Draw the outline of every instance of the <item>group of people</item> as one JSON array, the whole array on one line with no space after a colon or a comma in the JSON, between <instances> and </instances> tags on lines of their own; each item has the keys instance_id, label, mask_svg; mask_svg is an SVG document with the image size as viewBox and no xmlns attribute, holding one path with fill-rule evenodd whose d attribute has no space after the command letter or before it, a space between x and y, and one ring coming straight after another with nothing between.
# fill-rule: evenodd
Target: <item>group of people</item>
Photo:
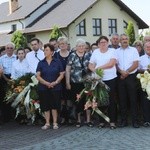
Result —
<instances>
[{"instance_id":1,"label":"group of people","mask_svg":"<svg viewBox=\"0 0 150 150\"><path fill-rule=\"evenodd\" d=\"M16 52L14 43L8 43L5 47L5 52L0 58L0 101L1 121L6 122L10 120L12 115L10 105L4 102L7 84L28 73L32 73L35 74L39 82L38 87L38 91L41 111L43 112L45 120L44 126L41 126L43 130L49 129L51 125L53 129L59 129L58 118L61 118L60 124L73 121L71 115L76 119L76 127L81 127L82 123L82 112L84 111L86 124L90 127L94 126L91 117L91 109L84 110L84 106L86 102L84 97L78 102L76 102L76 95L80 93L84 87L84 83L83 76L90 72L94 72L98 69L103 69L104 74L102 79L106 85L108 85L110 89L109 94L109 106L98 106L103 112L107 114L110 119L109 127L114 130L117 126L124 127L128 125L128 108L130 107L132 126L135 128L139 128L139 119L138 108L140 107L142 111L143 121L143 126L150 126L150 101L148 101L146 93L142 91L141 87L138 86L136 76L138 72L142 73L147 70L150 63L150 36L144 36L144 43L136 40L133 46L129 46L129 37L125 34L117 35L119 34L112 34L109 45L109 40L106 36L102 36L94 43L90 47L90 44L82 39L77 39L75 48L71 50L67 37L60 37L57 39L50 39L49 42L42 47L40 39L35 38L31 39L30 43L31 49L29 47L25 52L25 48L19 48ZM106 122L103 118L99 117L99 128L102 128L106 126ZM118 111L120 115L120 120L118 123ZM51 119L53 123L51 124Z\"/></svg>"}]
</instances>

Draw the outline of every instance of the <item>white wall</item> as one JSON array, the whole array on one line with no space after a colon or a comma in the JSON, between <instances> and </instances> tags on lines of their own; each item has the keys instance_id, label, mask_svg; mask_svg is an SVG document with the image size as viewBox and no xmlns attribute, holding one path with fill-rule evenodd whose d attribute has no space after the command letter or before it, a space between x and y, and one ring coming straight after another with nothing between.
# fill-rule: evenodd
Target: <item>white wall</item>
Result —
<instances>
[{"instance_id":1,"label":"white wall","mask_svg":"<svg viewBox=\"0 0 150 150\"><path fill-rule=\"evenodd\" d=\"M24 23L24 20L20 20L21 22L18 21L8 22L8 23L0 24L0 33L4 33L4 32L10 32L13 24L16 24L17 25L17 30L22 30L23 27L25 23ZM23 22L23 25L22 25ZM22 22L22 23L21 22Z\"/></svg>"},{"instance_id":2,"label":"white wall","mask_svg":"<svg viewBox=\"0 0 150 150\"><path fill-rule=\"evenodd\" d=\"M124 33L123 22L124 19L126 22L131 21L135 24L134 25L136 36L138 35L138 28L137 24L133 18L132 18L125 12L120 10L120 9L113 1L107 0L101 0L97 2L92 8L87 11L76 20L69 26L69 39L72 47L76 46L75 45L75 41L79 38L82 38L91 43L93 43L100 37L98 36L93 36L92 22L92 18L101 18L102 24L102 35L108 36L109 38L108 22L108 18L113 19L117 19L117 30L118 34ZM86 19L86 30L87 36L76 36L76 32L75 29L76 25L80 23L83 19Z\"/></svg>"}]
</instances>

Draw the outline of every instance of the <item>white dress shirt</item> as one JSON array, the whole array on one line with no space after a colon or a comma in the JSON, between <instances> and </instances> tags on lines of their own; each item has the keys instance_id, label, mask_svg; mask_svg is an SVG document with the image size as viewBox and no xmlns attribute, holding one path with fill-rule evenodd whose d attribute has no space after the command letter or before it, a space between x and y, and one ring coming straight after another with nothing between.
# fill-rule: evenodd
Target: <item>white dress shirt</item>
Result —
<instances>
[{"instance_id":1,"label":"white dress shirt","mask_svg":"<svg viewBox=\"0 0 150 150\"><path fill-rule=\"evenodd\" d=\"M12 66L13 63L16 59L16 55L13 54L10 58L6 53L5 55L1 56L0 59L0 66L3 70L5 75L6 74L11 74Z\"/></svg>"},{"instance_id":2,"label":"white dress shirt","mask_svg":"<svg viewBox=\"0 0 150 150\"><path fill-rule=\"evenodd\" d=\"M111 48L108 48L107 52L103 53L99 51L101 50L98 49L94 50L90 59L90 63L94 64L97 66L94 68L97 68L101 66L107 64L105 63L109 63L111 59L116 59L115 49ZM105 81L113 79L116 77L117 77L116 71L116 67L115 64L112 68L104 69L104 72L103 81Z\"/></svg>"},{"instance_id":3,"label":"white dress shirt","mask_svg":"<svg viewBox=\"0 0 150 150\"><path fill-rule=\"evenodd\" d=\"M134 61L139 61L139 55L137 49L133 47L128 46L126 49L124 49L121 47L116 50L117 60L118 67L122 70L126 71L128 69L132 66ZM132 74L136 72L137 70L137 68L133 71L129 73Z\"/></svg>"},{"instance_id":4,"label":"white dress shirt","mask_svg":"<svg viewBox=\"0 0 150 150\"><path fill-rule=\"evenodd\" d=\"M26 58L29 65L30 71L31 73L36 74L36 69L38 64L40 60L43 60L45 56L44 57L44 53L42 49L41 51L40 48L36 53L33 49L31 52L27 53Z\"/></svg>"},{"instance_id":5,"label":"white dress shirt","mask_svg":"<svg viewBox=\"0 0 150 150\"><path fill-rule=\"evenodd\" d=\"M139 67L139 69L142 69L147 70L148 69L148 65L150 65L150 55L149 57L146 53L144 56L143 54L140 58Z\"/></svg>"},{"instance_id":6,"label":"white dress shirt","mask_svg":"<svg viewBox=\"0 0 150 150\"><path fill-rule=\"evenodd\" d=\"M18 58L18 60L14 61L12 65L11 77L12 79L16 79L24 75L25 75L25 74L30 72L29 67L29 65L26 59L23 59L21 62Z\"/></svg>"}]
</instances>

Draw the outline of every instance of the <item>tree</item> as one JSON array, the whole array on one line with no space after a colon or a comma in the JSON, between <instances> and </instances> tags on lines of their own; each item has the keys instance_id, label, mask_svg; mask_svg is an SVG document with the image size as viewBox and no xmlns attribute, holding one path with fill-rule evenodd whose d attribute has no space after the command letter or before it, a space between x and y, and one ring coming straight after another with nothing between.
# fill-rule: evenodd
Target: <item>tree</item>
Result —
<instances>
[{"instance_id":1,"label":"tree","mask_svg":"<svg viewBox=\"0 0 150 150\"><path fill-rule=\"evenodd\" d=\"M12 36L11 41L12 42L15 44L15 48L18 49L18 48L27 46L27 40L25 36L19 31L15 31Z\"/></svg>"},{"instance_id":2,"label":"tree","mask_svg":"<svg viewBox=\"0 0 150 150\"><path fill-rule=\"evenodd\" d=\"M128 25L126 31L125 30L126 33L129 37L129 45L132 45L134 43L135 39L135 32L133 23L130 21L129 20Z\"/></svg>"},{"instance_id":3,"label":"tree","mask_svg":"<svg viewBox=\"0 0 150 150\"><path fill-rule=\"evenodd\" d=\"M61 35L62 37L62 34L59 28L57 28L59 27L55 25L53 28L51 33L50 34L50 39L55 38L53 39L58 39Z\"/></svg>"}]
</instances>

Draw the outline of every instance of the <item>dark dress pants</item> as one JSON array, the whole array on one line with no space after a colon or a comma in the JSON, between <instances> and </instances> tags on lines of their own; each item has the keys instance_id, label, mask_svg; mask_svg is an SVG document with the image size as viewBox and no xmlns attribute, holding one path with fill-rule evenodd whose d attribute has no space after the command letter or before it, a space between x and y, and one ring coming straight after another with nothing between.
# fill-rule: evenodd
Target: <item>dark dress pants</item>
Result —
<instances>
[{"instance_id":1,"label":"dark dress pants","mask_svg":"<svg viewBox=\"0 0 150 150\"><path fill-rule=\"evenodd\" d=\"M142 91L141 89L141 103L143 116L144 122L150 122L150 100L148 99L147 98L147 93Z\"/></svg>"},{"instance_id":2,"label":"dark dress pants","mask_svg":"<svg viewBox=\"0 0 150 150\"><path fill-rule=\"evenodd\" d=\"M128 108L127 107L128 105L127 104L129 99L130 105L130 107L132 119L132 123L135 123L137 120L137 101L136 84L136 74L132 74L130 75L124 79L123 80L119 78L118 81L118 87L119 101L121 116L121 120L123 121L127 121L127 112Z\"/></svg>"}]
</instances>

